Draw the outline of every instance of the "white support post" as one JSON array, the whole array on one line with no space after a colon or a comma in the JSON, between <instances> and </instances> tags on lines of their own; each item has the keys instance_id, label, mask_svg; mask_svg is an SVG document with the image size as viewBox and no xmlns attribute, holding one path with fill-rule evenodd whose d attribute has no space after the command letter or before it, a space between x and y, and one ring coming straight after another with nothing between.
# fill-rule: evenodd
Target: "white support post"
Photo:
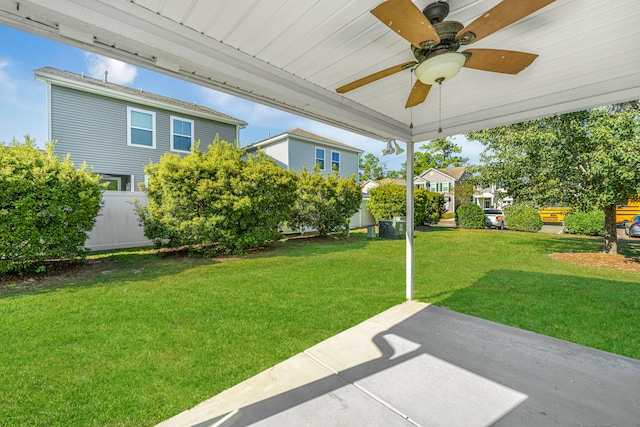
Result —
<instances>
[{"instance_id":1,"label":"white support post","mask_svg":"<svg viewBox=\"0 0 640 427\"><path fill-rule=\"evenodd\" d=\"M413 183L414 167L414 142L407 142L406 157L406 245L406 296L407 300L413 300L414 259L414 187Z\"/></svg>"}]
</instances>

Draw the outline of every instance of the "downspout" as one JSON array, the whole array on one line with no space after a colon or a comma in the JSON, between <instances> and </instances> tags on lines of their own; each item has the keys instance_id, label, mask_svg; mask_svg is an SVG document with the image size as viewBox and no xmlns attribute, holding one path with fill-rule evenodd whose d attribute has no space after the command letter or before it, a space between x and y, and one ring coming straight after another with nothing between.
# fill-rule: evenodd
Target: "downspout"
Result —
<instances>
[{"instance_id":1,"label":"downspout","mask_svg":"<svg viewBox=\"0 0 640 427\"><path fill-rule=\"evenodd\" d=\"M52 141L53 138L52 133L52 127L51 123L52 115L51 111L52 109L52 90L51 83L47 81L46 84L46 116L47 138L47 142Z\"/></svg>"},{"instance_id":2,"label":"downspout","mask_svg":"<svg viewBox=\"0 0 640 427\"><path fill-rule=\"evenodd\" d=\"M236 140L235 145L240 148L241 147L240 130L246 128L248 124L245 122L241 123L243 124L237 125L236 126Z\"/></svg>"},{"instance_id":3,"label":"downspout","mask_svg":"<svg viewBox=\"0 0 640 427\"><path fill-rule=\"evenodd\" d=\"M406 300L413 300L414 270L414 187L413 183L414 167L414 142L407 142L406 157L406 233Z\"/></svg>"}]
</instances>

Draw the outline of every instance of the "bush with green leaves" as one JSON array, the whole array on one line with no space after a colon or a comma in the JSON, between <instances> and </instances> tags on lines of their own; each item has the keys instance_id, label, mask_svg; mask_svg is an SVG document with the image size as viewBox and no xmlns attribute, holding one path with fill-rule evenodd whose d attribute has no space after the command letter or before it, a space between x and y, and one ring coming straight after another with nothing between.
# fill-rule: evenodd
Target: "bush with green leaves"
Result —
<instances>
[{"instance_id":1,"label":"bush with green leaves","mask_svg":"<svg viewBox=\"0 0 640 427\"><path fill-rule=\"evenodd\" d=\"M440 193L430 191L422 188L414 189L414 210L415 224L437 224L445 213L445 204L444 195Z\"/></svg>"},{"instance_id":2,"label":"bush with green leaves","mask_svg":"<svg viewBox=\"0 0 640 427\"><path fill-rule=\"evenodd\" d=\"M85 163L78 170L68 157L61 159L54 155L54 142L48 143L46 151L41 151L27 135L24 144L14 140L8 145L0 144L0 273L30 269L43 269L43 261L55 259L82 259L86 254L85 242L94 225L102 203L100 177L86 170Z\"/></svg>"},{"instance_id":3,"label":"bush with green leaves","mask_svg":"<svg viewBox=\"0 0 640 427\"><path fill-rule=\"evenodd\" d=\"M148 206L137 205L136 209L147 236L155 241L158 246L191 246L191 252L195 253L204 247L207 253L242 253L249 249L267 245L280 238L279 225L290 217L296 198L296 174L278 166L262 152L242 158L246 152L234 145L216 138L206 151L200 153L197 142L191 153L183 157L174 153L165 153L157 164L152 162L144 169L148 176Z\"/></svg>"},{"instance_id":4,"label":"bush with green leaves","mask_svg":"<svg viewBox=\"0 0 640 427\"><path fill-rule=\"evenodd\" d=\"M480 206L472 202L467 202L458 207L455 213L456 224L461 228L474 229L484 229L486 223L484 211Z\"/></svg>"},{"instance_id":5,"label":"bush with green leaves","mask_svg":"<svg viewBox=\"0 0 640 427\"><path fill-rule=\"evenodd\" d=\"M406 216L406 187L395 184L385 184L369 190L370 198L366 205L376 221L390 219L401 216ZM415 224L433 224L438 222L444 213L444 196L439 193L429 191L425 189L420 188L414 190L414 218Z\"/></svg>"},{"instance_id":6,"label":"bush with green leaves","mask_svg":"<svg viewBox=\"0 0 640 427\"><path fill-rule=\"evenodd\" d=\"M564 217L564 226L568 233L573 234L579 234L593 236L603 236L604 234L605 216L603 211L599 209L595 209L587 211L572 210L566 213Z\"/></svg>"},{"instance_id":7,"label":"bush with green leaves","mask_svg":"<svg viewBox=\"0 0 640 427\"><path fill-rule=\"evenodd\" d=\"M322 236L340 229L348 229L349 219L359 210L362 200L362 192L355 179L355 174L349 178L340 177L337 171L325 176L316 167L311 173L304 168L298 175L297 201L289 222L294 229L302 229L306 227L314 229Z\"/></svg>"},{"instance_id":8,"label":"bush with green leaves","mask_svg":"<svg viewBox=\"0 0 640 427\"><path fill-rule=\"evenodd\" d=\"M542 228L543 223L538 211L534 208L525 204L517 203L505 209L506 223L507 228L518 231L537 232Z\"/></svg>"}]
</instances>

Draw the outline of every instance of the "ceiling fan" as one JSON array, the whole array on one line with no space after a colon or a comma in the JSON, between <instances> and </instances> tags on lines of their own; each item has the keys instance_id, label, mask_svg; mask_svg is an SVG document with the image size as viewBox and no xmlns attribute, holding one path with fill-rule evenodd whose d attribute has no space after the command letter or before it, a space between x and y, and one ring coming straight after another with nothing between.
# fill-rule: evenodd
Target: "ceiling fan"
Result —
<instances>
[{"instance_id":1,"label":"ceiling fan","mask_svg":"<svg viewBox=\"0 0 640 427\"><path fill-rule=\"evenodd\" d=\"M487 71L509 74L516 74L524 70L537 58L536 54L508 50L490 49L468 49L462 52L457 52L461 46L473 43L535 12L556 0L503 0L467 26L455 21L444 21L449 12L449 4L441 0L430 4L422 11L410 0L387 0L370 11L374 16L403 38L411 43L411 49L416 60L403 63L364 77L336 89L337 93L345 93L407 69L413 69L417 79L406 102L405 108L413 107L425 101L432 85L439 84L452 78L464 67Z\"/></svg>"}]
</instances>

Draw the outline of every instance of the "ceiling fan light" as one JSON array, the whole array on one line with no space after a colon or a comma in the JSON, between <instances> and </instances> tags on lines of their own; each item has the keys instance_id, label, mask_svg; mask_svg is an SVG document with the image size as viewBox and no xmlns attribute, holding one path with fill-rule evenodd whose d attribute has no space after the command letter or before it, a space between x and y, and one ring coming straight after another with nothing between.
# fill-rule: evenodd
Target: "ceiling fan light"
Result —
<instances>
[{"instance_id":1,"label":"ceiling fan light","mask_svg":"<svg viewBox=\"0 0 640 427\"><path fill-rule=\"evenodd\" d=\"M449 52L429 58L417 66L414 71L416 78L426 85L434 85L442 81L446 81L456 76L466 61L466 57L463 53Z\"/></svg>"}]
</instances>

